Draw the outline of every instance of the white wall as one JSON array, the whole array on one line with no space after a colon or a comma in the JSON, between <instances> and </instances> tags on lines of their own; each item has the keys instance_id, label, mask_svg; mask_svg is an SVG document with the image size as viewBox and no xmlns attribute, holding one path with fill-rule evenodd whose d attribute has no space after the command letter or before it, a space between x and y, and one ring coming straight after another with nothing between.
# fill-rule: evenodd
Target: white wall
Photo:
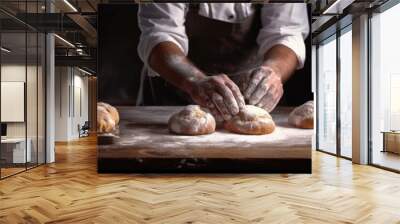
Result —
<instances>
[{"instance_id":1,"label":"white wall","mask_svg":"<svg viewBox=\"0 0 400 224\"><path fill-rule=\"evenodd\" d=\"M4 81L18 81L25 82L25 73L26 75L25 68L25 64L23 65L13 64L15 65L2 65L1 68L1 80ZM25 123L23 122L15 122L10 123L7 123L7 137L25 137ZM2 110L6 108L1 108Z\"/></svg>"},{"instance_id":2,"label":"white wall","mask_svg":"<svg viewBox=\"0 0 400 224\"><path fill-rule=\"evenodd\" d=\"M36 66L29 66L26 68L25 65L13 64L7 64L1 66L1 81L6 81L4 82L11 81L26 82L25 78L26 74L26 69L27 69L28 78L27 95L27 107L29 108L27 112L28 130L28 138L30 131L30 127L32 127L32 132L35 131L36 132L37 114L31 111L36 111L37 103L37 95L36 84L37 80L33 78L32 73L36 78ZM25 137L25 122L12 122L7 124L7 133L8 137ZM7 108L1 108L3 110Z\"/></svg>"},{"instance_id":3,"label":"white wall","mask_svg":"<svg viewBox=\"0 0 400 224\"><path fill-rule=\"evenodd\" d=\"M85 77L81 76L81 72L76 75L77 70L74 70L75 73L73 87L74 85L73 92L74 96L72 96L74 100L73 104L74 106L73 110L72 111L72 127L73 127L72 131L72 135L75 136L79 136L78 130L77 127L79 124L82 125L87 121L88 121L88 79L85 75Z\"/></svg>"},{"instance_id":4,"label":"white wall","mask_svg":"<svg viewBox=\"0 0 400 224\"><path fill-rule=\"evenodd\" d=\"M44 111L44 79L43 81L44 75L41 66L31 65L25 66L25 64L11 63L4 63L1 67L1 82L24 82L26 85L26 106L24 105L21 109L24 115L26 111L26 120L22 122L6 122L7 126L7 138L25 138L26 135L29 140L28 143L32 151L33 163L38 158L40 163L44 163L44 152L45 148L44 137L45 133L44 128L45 124ZM6 110L11 108L3 108L0 110ZM40 156L36 156L38 152ZM7 97L6 95L1 97Z\"/></svg>"},{"instance_id":5,"label":"white wall","mask_svg":"<svg viewBox=\"0 0 400 224\"><path fill-rule=\"evenodd\" d=\"M56 77L55 108L55 124L56 126L55 141L70 141L79 138L78 125L83 125L85 121L88 121L88 78L76 68L68 67L56 67Z\"/></svg>"},{"instance_id":6,"label":"white wall","mask_svg":"<svg viewBox=\"0 0 400 224\"><path fill-rule=\"evenodd\" d=\"M69 71L67 67L56 67L55 70L55 141L68 141L69 137L68 135L69 131L68 116L69 118L69 110L68 112L69 105L68 101L69 101L68 90L70 82L70 78Z\"/></svg>"}]
</instances>

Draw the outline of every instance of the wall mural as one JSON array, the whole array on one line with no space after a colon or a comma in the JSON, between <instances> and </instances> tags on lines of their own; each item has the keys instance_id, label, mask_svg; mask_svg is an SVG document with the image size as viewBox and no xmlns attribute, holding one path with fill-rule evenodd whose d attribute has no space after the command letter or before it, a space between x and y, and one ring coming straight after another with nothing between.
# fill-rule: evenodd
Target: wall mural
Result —
<instances>
[{"instance_id":1,"label":"wall mural","mask_svg":"<svg viewBox=\"0 0 400 224\"><path fill-rule=\"evenodd\" d=\"M208 3L190 4L184 3L150 4L136 5L100 5L98 15L98 125L98 171L102 173L115 172L236 172L311 173L311 141L314 124L314 107L311 88L311 48L309 7L305 4L239 4L220 4L216 14L210 14L208 9L216 6Z\"/></svg>"}]
</instances>

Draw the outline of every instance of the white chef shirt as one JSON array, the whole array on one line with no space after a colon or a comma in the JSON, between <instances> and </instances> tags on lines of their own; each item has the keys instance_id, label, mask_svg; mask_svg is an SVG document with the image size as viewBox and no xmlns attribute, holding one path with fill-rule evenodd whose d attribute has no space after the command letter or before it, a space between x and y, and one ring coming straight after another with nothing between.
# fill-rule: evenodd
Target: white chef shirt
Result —
<instances>
[{"instance_id":1,"label":"white chef shirt","mask_svg":"<svg viewBox=\"0 0 400 224\"><path fill-rule=\"evenodd\" d=\"M276 45L281 44L288 47L296 53L298 60L298 68L302 68L305 60L305 47L304 40L307 36L309 32L309 22L305 3L267 3L262 6L261 15L262 27L257 38L257 42L259 46L258 54L260 58L271 48ZM138 48L138 52L140 57L148 69L150 76L158 75L148 67L148 58L154 46L161 42L170 41L176 44L187 56L188 52L188 39L185 29L185 18L189 8L189 3L142 3L139 5L138 20L139 26L142 31ZM199 3L199 14L203 16L217 20L234 23L240 22L255 12L254 4L249 3Z\"/></svg>"}]
</instances>

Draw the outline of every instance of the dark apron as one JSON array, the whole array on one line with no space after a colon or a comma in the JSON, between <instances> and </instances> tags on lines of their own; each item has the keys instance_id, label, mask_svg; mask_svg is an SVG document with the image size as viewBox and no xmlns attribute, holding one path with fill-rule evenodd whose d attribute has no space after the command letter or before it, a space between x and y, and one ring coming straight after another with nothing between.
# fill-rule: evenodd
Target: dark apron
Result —
<instances>
[{"instance_id":1,"label":"dark apron","mask_svg":"<svg viewBox=\"0 0 400 224\"><path fill-rule=\"evenodd\" d=\"M254 5L256 10L254 14L237 23L231 23L212 19L198 14L199 9L198 4L190 4L189 10L186 16L185 27L189 42L188 58L199 68L208 75L214 75L224 73L230 76L247 69L254 68L257 64L257 54L258 46L256 41L261 25L261 9L260 5ZM185 105L193 103L189 96L175 87L168 83L160 77L149 77L146 74L143 87L143 105ZM232 80L236 80L239 76L233 76Z\"/></svg>"}]
</instances>

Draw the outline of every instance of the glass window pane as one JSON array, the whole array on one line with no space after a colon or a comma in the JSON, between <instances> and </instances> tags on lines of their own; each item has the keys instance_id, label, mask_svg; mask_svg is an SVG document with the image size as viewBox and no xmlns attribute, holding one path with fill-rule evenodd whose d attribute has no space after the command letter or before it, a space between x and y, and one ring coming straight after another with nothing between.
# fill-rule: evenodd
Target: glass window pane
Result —
<instances>
[{"instance_id":1,"label":"glass window pane","mask_svg":"<svg viewBox=\"0 0 400 224\"><path fill-rule=\"evenodd\" d=\"M318 87L317 96L318 104L317 102L318 118L318 149L332 153L336 153L336 38L333 36L333 40L319 46L318 49Z\"/></svg>"},{"instance_id":2,"label":"glass window pane","mask_svg":"<svg viewBox=\"0 0 400 224\"><path fill-rule=\"evenodd\" d=\"M45 80L46 82L45 75L45 62L46 58L45 49L45 35L39 32L38 39L39 37L38 44L38 80L37 78L38 86L38 141L37 145L38 149L38 164L42 164L45 163Z\"/></svg>"},{"instance_id":3,"label":"glass window pane","mask_svg":"<svg viewBox=\"0 0 400 224\"><path fill-rule=\"evenodd\" d=\"M392 8L379 14L374 15L371 20L372 36L372 72L371 77L371 111L372 157L372 163L398 170L400 170L400 102L399 98L400 94L400 64L398 58L398 52L400 52L400 45L398 44L400 37L400 33L398 29L393 28L398 26L398 21L400 21L400 3ZM382 132L390 132L391 130L398 133L387 133L385 140Z\"/></svg>"},{"instance_id":4,"label":"glass window pane","mask_svg":"<svg viewBox=\"0 0 400 224\"><path fill-rule=\"evenodd\" d=\"M29 144L28 149L30 150L28 162L27 165L29 168L37 165L37 161L38 153L37 155L38 145L37 139L38 125L38 107L37 109L38 101L38 90L37 86L38 82L38 69L37 65L38 59L37 45L38 37L36 32L28 32L27 35L27 75L26 86L27 92L26 96L27 112L27 143Z\"/></svg>"},{"instance_id":5,"label":"glass window pane","mask_svg":"<svg viewBox=\"0 0 400 224\"><path fill-rule=\"evenodd\" d=\"M341 130L340 134L341 144L340 149L343 156L351 158L352 156L352 34L351 30L341 35L340 40L340 98L340 117L341 125L340 123Z\"/></svg>"},{"instance_id":6,"label":"glass window pane","mask_svg":"<svg viewBox=\"0 0 400 224\"><path fill-rule=\"evenodd\" d=\"M45 0L36 1L11 1L5 2L1 1L0 7L25 21L33 26L29 26L17 19L0 11L0 17L3 22L0 25L0 32L1 56L0 60L1 70L1 81L2 99L4 98L8 101L2 100L1 108L2 113L10 115L9 118L5 116L1 118L2 124L2 135L0 163L1 173L1 178L16 173L45 162L45 60L46 56L45 51L45 35L39 31L35 29L33 24L37 24L38 17L33 14L45 12Z\"/></svg>"},{"instance_id":7,"label":"glass window pane","mask_svg":"<svg viewBox=\"0 0 400 224\"><path fill-rule=\"evenodd\" d=\"M1 50L1 121L3 125L4 132L2 133L1 148L1 169L2 177L8 176L16 173L25 170L26 160L30 158L29 153L31 151L27 150L26 133L25 104L26 78L26 32L6 33L2 32L1 35L1 48L7 50Z\"/></svg>"},{"instance_id":8,"label":"glass window pane","mask_svg":"<svg viewBox=\"0 0 400 224\"><path fill-rule=\"evenodd\" d=\"M38 162L38 106L38 33L33 29L27 28L27 78L26 82L27 88L27 97L26 101L27 107L27 142L31 151L29 160L26 166L29 168L37 166ZM38 12L38 1L33 1L31 2L27 2L27 6L25 11L27 12L27 20L29 24L37 24L37 17L32 15Z\"/></svg>"}]
</instances>

